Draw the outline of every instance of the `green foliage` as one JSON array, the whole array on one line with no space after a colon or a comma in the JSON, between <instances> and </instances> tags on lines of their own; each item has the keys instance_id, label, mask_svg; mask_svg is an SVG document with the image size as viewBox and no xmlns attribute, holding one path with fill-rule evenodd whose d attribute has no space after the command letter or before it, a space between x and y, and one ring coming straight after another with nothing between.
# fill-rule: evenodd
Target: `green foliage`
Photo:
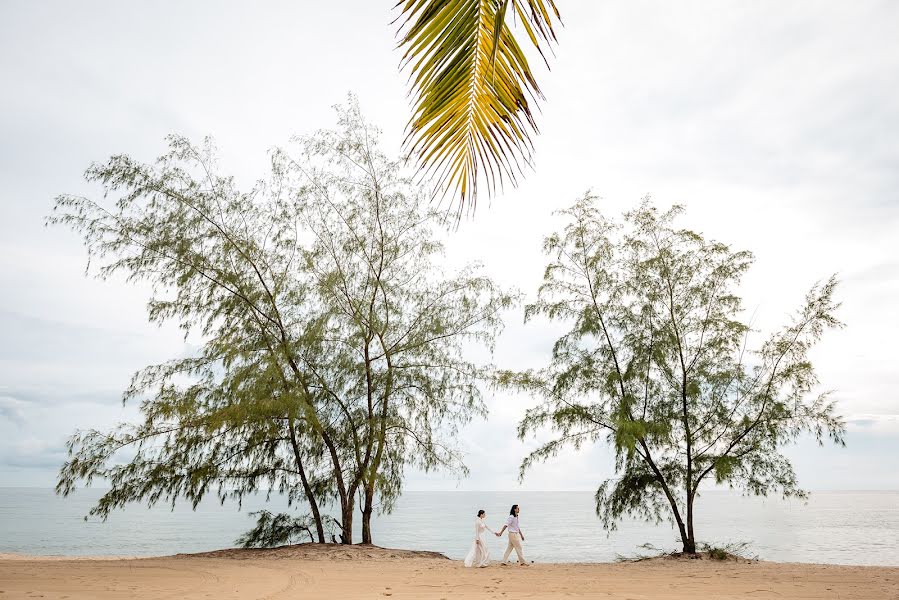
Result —
<instances>
[{"instance_id":1,"label":"green foliage","mask_svg":"<svg viewBox=\"0 0 899 600\"><path fill-rule=\"evenodd\" d=\"M723 561L736 561L740 562L757 561L758 557L749 553L749 542L735 542L719 546L712 545L705 543L698 543L697 548L701 554L679 552L660 548L648 543L642 544L638 547L644 552L632 556L616 555L616 562L640 562L648 560L667 559L688 559L693 560L705 557L710 560Z\"/></svg>"},{"instance_id":2,"label":"green foliage","mask_svg":"<svg viewBox=\"0 0 899 600\"><path fill-rule=\"evenodd\" d=\"M59 196L50 223L66 225L81 234L100 278L122 272L129 281L148 281L156 291L148 306L151 322L175 322L202 341L196 355L144 368L135 375L123 401L139 401L143 420L106 431L77 431L69 441L69 458L60 471L57 491L68 495L79 482L102 478L111 486L91 512L103 517L130 502L187 499L195 505L211 491L223 501L262 491L285 493L291 503L302 500L310 506L319 541L325 541L319 503L338 503L344 540L351 541L356 496L363 494L364 542L377 495L381 509L388 511L401 490L403 469L408 465L465 471L454 442L456 427L485 410L476 381L483 369L462 356L463 343L479 342L490 348L501 326L500 313L515 300L471 265L448 275L438 267L443 253L437 228L443 216L426 208L422 192L377 148L378 131L365 122L354 99L339 111L338 129L317 132L273 153L270 177L242 192L231 177L218 174L214 148L209 140L198 148L182 137L169 137L170 151L149 165L120 154L89 168L86 177L117 197L113 206L76 196Z\"/></svg>"},{"instance_id":3,"label":"green foliage","mask_svg":"<svg viewBox=\"0 0 899 600\"><path fill-rule=\"evenodd\" d=\"M237 539L236 543L244 548L270 548L289 544L298 541L303 534L308 535L311 542L315 541L311 528L312 524L309 516L295 517L285 513L274 514L267 510L262 510L249 513L253 517L257 517L256 525Z\"/></svg>"},{"instance_id":4,"label":"green foliage","mask_svg":"<svg viewBox=\"0 0 899 600\"><path fill-rule=\"evenodd\" d=\"M721 561L727 560L729 558L729 554L724 548L708 546L703 549L708 555L710 559Z\"/></svg>"},{"instance_id":5,"label":"green foliage","mask_svg":"<svg viewBox=\"0 0 899 600\"><path fill-rule=\"evenodd\" d=\"M703 553L711 560L726 561L754 561L758 560L758 556L751 553L749 542L732 542L721 546L704 543L698 544L698 550Z\"/></svg>"},{"instance_id":6,"label":"green foliage","mask_svg":"<svg viewBox=\"0 0 899 600\"><path fill-rule=\"evenodd\" d=\"M794 318L755 350L747 350L750 327L742 321L738 285L753 256L674 225L682 207L660 212L647 200L615 223L601 214L595 198L587 195L561 214L568 219L565 229L546 238L544 248L549 260L536 302L525 307L526 320L541 316L565 323L569 330L555 342L549 365L541 371L499 374L497 384L531 392L543 402L527 412L517 431L522 438L547 426L559 435L536 449L522 462L522 475L533 463L553 456L563 447L606 441L615 448L617 475L600 486L596 496L597 512L610 529L626 514L658 522L666 514L678 525L687 551L694 552L693 503L700 485L711 474L716 482L756 494L778 493L802 497L792 466L779 449L804 432L842 444L844 428L827 393L815 393L819 383L807 354L826 328L837 327L834 277L813 287Z\"/></svg>"},{"instance_id":7,"label":"green foliage","mask_svg":"<svg viewBox=\"0 0 899 600\"><path fill-rule=\"evenodd\" d=\"M530 164L532 144L529 136L537 131L532 105L543 96L524 52L513 33L512 22L517 23L540 54L555 40L554 24L560 20L554 0L402 0L396 4L401 10L401 45L405 50L402 65L410 70L414 109L408 127L407 146L425 171L436 176L438 187L456 197L458 216L466 209L472 210L476 201L478 179L485 179L490 195L507 180L514 184L525 166Z\"/></svg>"}]
</instances>

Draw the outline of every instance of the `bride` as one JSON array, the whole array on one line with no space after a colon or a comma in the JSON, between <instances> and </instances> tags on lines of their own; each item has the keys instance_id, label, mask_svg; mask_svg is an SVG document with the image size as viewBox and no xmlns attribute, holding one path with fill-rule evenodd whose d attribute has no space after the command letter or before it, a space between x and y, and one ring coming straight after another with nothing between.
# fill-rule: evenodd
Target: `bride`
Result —
<instances>
[{"instance_id":1,"label":"bride","mask_svg":"<svg viewBox=\"0 0 899 600\"><path fill-rule=\"evenodd\" d=\"M464 561L465 567L484 567L488 565L489 561L489 552L486 541L484 538L486 530L499 537L499 534L490 529L484 522L486 514L484 510L479 510L475 524L475 539L469 552Z\"/></svg>"}]
</instances>

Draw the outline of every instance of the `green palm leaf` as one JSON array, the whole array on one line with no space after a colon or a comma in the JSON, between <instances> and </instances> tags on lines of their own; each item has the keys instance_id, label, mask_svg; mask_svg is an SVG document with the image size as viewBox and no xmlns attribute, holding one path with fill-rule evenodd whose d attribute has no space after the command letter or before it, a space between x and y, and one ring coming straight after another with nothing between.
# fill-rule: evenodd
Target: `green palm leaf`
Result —
<instances>
[{"instance_id":1,"label":"green palm leaf","mask_svg":"<svg viewBox=\"0 0 899 600\"><path fill-rule=\"evenodd\" d=\"M524 52L515 38L507 21L510 14L521 26L531 42L543 57L543 47L556 39L552 24L560 18L553 0L401 0L401 45L405 50L402 67L409 68L414 106L407 130L406 145L426 175L435 177L438 193L455 196L458 217L475 207L479 178L484 178L490 196L508 180L514 185L531 158L533 148L530 136L538 131L531 108L542 95Z\"/></svg>"}]
</instances>

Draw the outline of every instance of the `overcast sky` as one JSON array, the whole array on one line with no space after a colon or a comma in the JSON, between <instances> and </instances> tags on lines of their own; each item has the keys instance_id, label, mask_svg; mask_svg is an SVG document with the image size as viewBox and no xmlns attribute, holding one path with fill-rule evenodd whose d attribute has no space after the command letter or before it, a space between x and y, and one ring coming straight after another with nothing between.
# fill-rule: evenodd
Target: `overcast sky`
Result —
<instances>
[{"instance_id":1,"label":"overcast sky","mask_svg":"<svg viewBox=\"0 0 899 600\"><path fill-rule=\"evenodd\" d=\"M683 224L758 256L741 292L763 333L783 323L813 282L838 272L845 330L828 333L812 355L824 387L832 389L849 424L848 448L818 448L808 439L789 449L802 484L812 489L899 489L899 309L899 2L598 1L557 0L565 21L550 72L539 71L547 100L540 115L535 169L520 186L489 202L483 197L474 218L464 221L447 246L449 261L481 260L496 278L533 296L543 269L540 242L556 223L550 214L592 188L611 215L631 207L649 192L660 206L682 203L689 209ZM84 278L85 253L73 233L41 224L57 193L98 194L81 179L89 163L123 151L146 161L163 152L165 134L213 135L222 151L222 167L248 182L266 173L268 149L296 134L334 125L332 106L355 91L369 119L383 127L385 149L397 154L409 107L394 38L392 0L321 2L30 2L0 2L0 486L52 486L68 434L78 427L104 427L137 414L118 400L133 370L190 351L177 331L146 324L147 289ZM517 441L514 426L531 399L504 394L490 399L490 420L470 425L463 434L471 476L462 482L438 475L410 474L410 489L518 489L518 461L534 443ZM563 456L530 474L524 489L592 489L612 471L609 450L599 447ZM493 360L505 367L540 366L559 330L543 325L525 327L517 310L510 315Z\"/></svg>"}]
</instances>

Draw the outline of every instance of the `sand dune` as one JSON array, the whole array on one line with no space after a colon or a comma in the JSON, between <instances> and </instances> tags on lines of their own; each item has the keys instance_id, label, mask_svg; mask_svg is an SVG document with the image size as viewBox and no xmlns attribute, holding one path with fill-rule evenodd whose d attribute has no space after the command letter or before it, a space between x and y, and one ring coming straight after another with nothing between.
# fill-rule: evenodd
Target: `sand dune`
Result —
<instances>
[{"instance_id":1,"label":"sand dune","mask_svg":"<svg viewBox=\"0 0 899 600\"><path fill-rule=\"evenodd\" d=\"M744 562L654 560L627 564L547 564L469 569L438 554L365 547L316 546L306 545L267 551L228 550L204 554L140 559L72 559L0 556L0 599L36 598L80 600L133 598L138 599L334 599L378 598L439 600L543 598L662 599L830 599L899 600L899 567L862 567Z\"/></svg>"}]
</instances>

